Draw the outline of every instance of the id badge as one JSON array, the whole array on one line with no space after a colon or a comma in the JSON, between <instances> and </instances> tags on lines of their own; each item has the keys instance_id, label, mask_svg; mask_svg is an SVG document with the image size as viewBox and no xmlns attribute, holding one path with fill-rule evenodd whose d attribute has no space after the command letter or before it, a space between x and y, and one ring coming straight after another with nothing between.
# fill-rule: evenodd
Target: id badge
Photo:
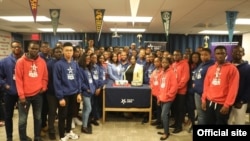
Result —
<instances>
[{"instance_id":1,"label":"id badge","mask_svg":"<svg viewBox=\"0 0 250 141\"><path fill-rule=\"evenodd\" d=\"M215 85L220 85L220 79L213 79L212 84Z\"/></svg>"},{"instance_id":2,"label":"id badge","mask_svg":"<svg viewBox=\"0 0 250 141\"><path fill-rule=\"evenodd\" d=\"M154 81L154 85L158 85L158 81L156 81L158 80Z\"/></svg>"},{"instance_id":3,"label":"id badge","mask_svg":"<svg viewBox=\"0 0 250 141\"><path fill-rule=\"evenodd\" d=\"M89 79L89 83L92 84L93 82L93 81L90 77Z\"/></svg>"},{"instance_id":4,"label":"id badge","mask_svg":"<svg viewBox=\"0 0 250 141\"><path fill-rule=\"evenodd\" d=\"M165 83L162 83L161 86L161 88L165 88Z\"/></svg>"},{"instance_id":5,"label":"id badge","mask_svg":"<svg viewBox=\"0 0 250 141\"><path fill-rule=\"evenodd\" d=\"M15 74L13 74L13 80L17 80L15 78Z\"/></svg>"}]
</instances>

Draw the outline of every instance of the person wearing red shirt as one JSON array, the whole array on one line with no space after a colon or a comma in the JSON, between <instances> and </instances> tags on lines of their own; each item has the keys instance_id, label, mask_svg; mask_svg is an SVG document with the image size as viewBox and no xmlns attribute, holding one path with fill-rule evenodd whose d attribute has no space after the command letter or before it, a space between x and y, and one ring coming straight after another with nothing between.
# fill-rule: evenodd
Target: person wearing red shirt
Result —
<instances>
[{"instance_id":1,"label":"person wearing red shirt","mask_svg":"<svg viewBox=\"0 0 250 141\"><path fill-rule=\"evenodd\" d=\"M202 96L202 109L206 111L206 123L208 124L212 124L227 125L231 108L231 107L234 103L237 95L239 84L239 73L237 69L234 65L230 63L225 60L227 54L226 51L227 51L225 46L218 46L214 49L216 62L214 65L210 66L207 72L204 82L204 88Z\"/></svg>"}]
</instances>

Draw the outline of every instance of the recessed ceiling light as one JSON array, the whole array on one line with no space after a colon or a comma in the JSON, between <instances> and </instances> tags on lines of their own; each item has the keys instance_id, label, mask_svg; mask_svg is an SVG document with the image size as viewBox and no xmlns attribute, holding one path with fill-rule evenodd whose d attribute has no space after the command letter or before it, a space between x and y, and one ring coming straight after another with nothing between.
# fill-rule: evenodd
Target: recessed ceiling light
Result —
<instances>
[{"instance_id":1,"label":"recessed ceiling light","mask_svg":"<svg viewBox=\"0 0 250 141\"><path fill-rule=\"evenodd\" d=\"M123 16L104 16L104 19L102 19L106 22L151 22L152 18L153 17L139 17Z\"/></svg>"},{"instance_id":2,"label":"recessed ceiling light","mask_svg":"<svg viewBox=\"0 0 250 141\"><path fill-rule=\"evenodd\" d=\"M228 31L216 30L202 30L204 31L200 31L199 34L228 34ZM234 31L234 33L238 33L241 31Z\"/></svg>"},{"instance_id":3,"label":"recessed ceiling light","mask_svg":"<svg viewBox=\"0 0 250 141\"><path fill-rule=\"evenodd\" d=\"M75 32L75 30L71 28L57 28L57 32ZM39 30L45 32L53 32L53 28L36 28Z\"/></svg>"},{"instance_id":4,"label":"recessed ceiling light","mask_svg":"<svg viewBox=\"0 0 250 141\"><path fill-rule=\"evenodd\" d=\"M125 28L111 28L109 29L113 32L144 32L147 30L143 29L139 29L131 28L133 29Z\"/></svg>"},{"instance_id":5,"label":"recessed ceiling light","mask_svg":"<svg viewBox=\"0 0 250 141\"><path fill-rule=\"evenodd\" d=\"M13 22L34 22L34 20L33 16L0 16L0 20L1 19ZM42 22L51 21L51 19L45 16L37 16L36 19L37 22Z\"/></svg>"}]
</instances>

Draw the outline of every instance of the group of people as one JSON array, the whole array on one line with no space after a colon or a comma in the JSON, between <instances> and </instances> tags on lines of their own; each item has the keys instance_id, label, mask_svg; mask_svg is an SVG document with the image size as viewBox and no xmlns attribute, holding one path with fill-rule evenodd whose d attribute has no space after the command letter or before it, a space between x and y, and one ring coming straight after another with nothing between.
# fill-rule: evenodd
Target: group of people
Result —
<instances>
[{"instance_id":1,"label":"group of people","mask_svg":"<svg viewBox=\"0 0 250 141\"><path fill-rule=\"evenodd\" d=\"M32 140L26 133L28 116L30 105L32 105L34 122L34 141L41 141L41 137L42 133L48 130L49 138L53 140L56 139L56 131L54 125L56 117L58 117L58 128L60 140L65 141L69 139L78 139L79 135L75 134L72 130L77 125L81 125L81 133L92 134L92 124L99 126L98 120L102 115L102 96L103 86L110 81L121 80L126 80L130 83L133 81L139 81L150 86L153 97L153 112L156 119L151 125L163 126L164 132L157 132L162 135L161 140L165 140L170 136L169 128L174 128L173 133L178 133L184 130L182 126L186 115L193 126L195 123L195 109L197 112L198 120L198 124L238 124L244 124L247 105L249 101L249 89L247 86L250 76L248 72L250 68L248 63L241 58L244 56L244 49L239 46L234 48L232 54L233 58L232 62L225 61L227 49L223 46L217 46L214 51L215 53L215 59L211 59L211 50L207 48L197 48L201 50L192 53L188 51L183 55L181 51L175 50L172 55L167 51L154 51L147 47L138 49L133 42L130 47L118 48L108 48L107 51L104 47L94 48L94 40L89 40L88 48L84 51L80 46L75 47L69 42L62 44L58 43L50 52L49 42L42 42L40 47L35 41L29 44L27 53L23 53L22 44L18 41L11 42L12 53L7 57L0 61L0 85L4 93L5 109L5 125L7 141L13 141L13 114L16 103L18 107L18 123L19 137L21 141L28 141ZM169 126L169 119L171 115L174 120L174 124ZM82 115L79 116L80 103L82 102ZM123 116L131 116L127 112Z\"/></svg>"}]
</instances>

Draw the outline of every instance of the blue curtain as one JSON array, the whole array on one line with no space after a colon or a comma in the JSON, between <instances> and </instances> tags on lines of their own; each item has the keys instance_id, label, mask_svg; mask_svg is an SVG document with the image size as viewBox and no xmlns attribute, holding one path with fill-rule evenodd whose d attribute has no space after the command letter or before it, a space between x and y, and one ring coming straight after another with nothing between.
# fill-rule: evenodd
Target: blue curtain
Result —
<instances>
[{"instance_id":1,"label":"blue curtain","mask_svg":"<svg viewBox=\"0 0 250 141\"><path fill-rule=\"evenodd\" d=\"M83 41L81 45L86 48L86 41L90 39L93 39L95 43L94 46L97 47L103 46L105 47L114 46L112 47L119 46L129 46L133 42L137 44L138 47L140 45L137 38L137 33L118 33L120 36L120 38L112 38L112 33L102 33L100 37L100 41L98 43L98 34L96 33L86 33L86 37L84 33L58 33L55 35L52 33L41 33L41 40L50 42L51 47L54 47L58 40L81 40ZM169 37L169 43L167 43L167 49L171 52L178 49L184 52L185 48L190 48L194 51L197 47L205 45L204 44L204 36L206 35L194 35L174 34L170 34ZM144 33L146 34L142 34L141 42L141 46L145 46L143 44L144 41L166 41L166 37L165 34L152 34ZM209 43L214 42L228 42L228 35L208 35L210 39L209 38ZM240 45L242 41L242 35L234 35L233 41L235 42L239 42Z\"/></svg>"},{"instance_id":2,"label":"blue curtain","mask_svg":"<svg viewBox=\"0 0 250 141\"><path fill-rule=\"evenodd\" d=\"M23 43L23 35L18 33L11 33L12 39L12 41L16 40L17 41L21 41L19 42Z\"/></svg>"}]
</instances>

